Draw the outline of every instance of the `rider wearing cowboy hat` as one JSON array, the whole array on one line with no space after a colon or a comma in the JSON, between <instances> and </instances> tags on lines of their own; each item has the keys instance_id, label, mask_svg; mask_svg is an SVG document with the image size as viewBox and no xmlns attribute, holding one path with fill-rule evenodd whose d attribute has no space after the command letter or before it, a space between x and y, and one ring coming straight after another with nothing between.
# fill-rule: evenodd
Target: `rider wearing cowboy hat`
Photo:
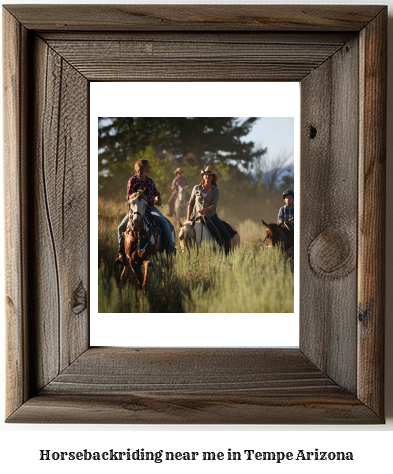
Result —
<instances>
[{"instance_id":1,"label":"rider wearing cowboy hat","mask_svg":"<svg viewBox=\"0 0 393 474\"><path fill-rule=\"evenodd\" d=\"M172 191L172 193L167 203L169 204L169 215L170 217L175 215L174 208L179 186L188 186L188 182L186 178L182 176L184 170L180 167L174 171L175 177L173 180L171 187Z\"/></svg>"},{"instance_id":2,"label":"rider wearing cowboy hat","mask_svg":"<svg viewBox=\"0 0 393 474\"><path fill-rule=\"evenodd\" d=\"M280 208L279 212L278 217L277 223L289 222L293 224L294 222L294 194L293 190L289 189L288 189L283 192L283 200L284 198L286 204Z\"/></svg>"},{"instance_id":3,"label":"rider wearing cowboy hat","mask_svg":"<svg viewBox=\"0 0 393 474\"><path fill-rule=\"evenodd\" d=\"M217 186L218 176L216 172L211 165L208 165L205 170L201 171L201 181L199 185L194 186L189 203L187 220L191 219L192 213L197 218L203 218L203 219L216 240L220 243L223 241L226 256L229 252L231 247L231 237L223 222L218 217L216 210L219 199L219 190Z\"/></svg>"}]
</instances>

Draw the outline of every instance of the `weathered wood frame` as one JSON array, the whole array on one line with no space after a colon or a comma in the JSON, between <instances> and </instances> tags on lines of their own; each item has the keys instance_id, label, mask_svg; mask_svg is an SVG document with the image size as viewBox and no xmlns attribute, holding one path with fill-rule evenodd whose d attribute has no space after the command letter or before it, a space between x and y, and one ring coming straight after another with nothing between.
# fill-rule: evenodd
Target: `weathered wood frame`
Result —
<instances>
[{"instance_id":1,"label":"weathered wood frame","mask_svg":"<svg viewBox=\"0 0 393 474\"><path fill-rule=\"evenodd\" d=\"M384 261L383 219L385 191L386 7L372 6L142 6L12 5L3 7L4 40L6 221L7 315L7 422L53 423L383 423ZM88 305L89 271L88 253L89 217L89 81L299 81L301 85L301 296L299 349L122 349L90 347Z\"/></svg>"}]
</instances>

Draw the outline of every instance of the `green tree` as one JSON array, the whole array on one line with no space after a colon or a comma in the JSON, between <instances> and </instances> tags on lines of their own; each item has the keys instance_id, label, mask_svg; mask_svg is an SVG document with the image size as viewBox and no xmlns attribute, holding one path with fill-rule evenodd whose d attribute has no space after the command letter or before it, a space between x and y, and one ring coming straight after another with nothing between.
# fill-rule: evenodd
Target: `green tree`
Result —
<instances>
[{"instance_id":1,"label":"green tree","mask_svg":"<svg viewBox=\"0 0 393 474\"><path fill-rule=\"evenodd\" d=\"M203 117L183 117L156 118L134 117L119 117L115 118L100 118L98 128L99 150L99 171L110 169L113 163L131 161L135 161L135 156L148 146L152 146L158 158L166 158L170 161L181 164L187 161L199 166L203 166L208 163L221 163L230 164L234 161L246 167L256 158L263 155L265 150L255 149L253 141L247 142L243 140L258 119L253 117L243 120L239 118Z\"/></svg>"}]
</instances>

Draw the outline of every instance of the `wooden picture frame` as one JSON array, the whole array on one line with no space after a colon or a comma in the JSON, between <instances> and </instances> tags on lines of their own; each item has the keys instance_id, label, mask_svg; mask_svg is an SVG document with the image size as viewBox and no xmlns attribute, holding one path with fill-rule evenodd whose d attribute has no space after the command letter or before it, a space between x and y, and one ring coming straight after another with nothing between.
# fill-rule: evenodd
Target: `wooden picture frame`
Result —
<instances>
[{"instance_id":1,"label":"wooden picture frame","mask_svg":"<svg viewBox=\"0 0 393 474\"><path fill-rule=\"evenodd\" d=\"M69 423L328 424L384 424L383 376L384 332L384 229L386 110L386 40L387 6L326 6L122 5L11 5L3 7L4 41L5 130L7 314L7 421L17 423ZM89 342L89 132L89 81L299 81L301 85L300 332L299 349L132 349L90 347Z\"/></svg>"}]
</instances>

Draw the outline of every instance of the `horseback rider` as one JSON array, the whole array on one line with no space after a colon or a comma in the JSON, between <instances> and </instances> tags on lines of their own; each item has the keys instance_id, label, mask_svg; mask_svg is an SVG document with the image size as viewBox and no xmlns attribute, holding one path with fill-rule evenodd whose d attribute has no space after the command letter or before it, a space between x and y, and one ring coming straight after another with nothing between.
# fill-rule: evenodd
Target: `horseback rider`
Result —
<instances>
[{"instance_id":1,"label":"horseback rider","mask_svg":"<svg viewBox=\"0 0 393 474\"><path fill-rule=\"evenodd\" d=\"M285 234L289 235L294 236L294 193L292 189L288 189L283 192L283 198L286 204L280 208L278 216L277 224L283 228Z\"/></svg>"},{"instance_id":2,"label":"horseback rider","mask_svg":"<svg viewBox=\"0 0 393 474\"><path fill-rule=\"evenodd\" d=\"M171 196L170 197L167 202L169 205L169 214L167 214L171 217L175 215L175 203L179 188L179 186L188 186L188 180L184 177L182 175L184 170L180 167L174 171L175 177L172 182L171 188L172 192Z\"/></svg>"},{"instance_id":3,"label":"horseback rider","mask_svg":"<svg viewBox=\"0 0 393 474\"><path fill-rule=\"evenodd\" d=\"M187 220L190 221L193 214L196 219L201 218L205 221L214 238L219 242L224 241L225 254L228 255L231 248L231 237L227 229L224 224L218 216L216 210L219 199L219 190L217 186L218 176L216 171L209 164L204 171L201 171L201 181L199 185L194 186L189 202Z\"/></svg>"},{"instance_id":4,"label":"horseback rider","mask_svg":"<svg viewBox=\"0 0 393 474\"><path fill-rule=\"evenodd\" d=\"M160 206L162 202L160 193L157 189L153 180L147 176L151 172L151 167L147 159L141 159L136 162L135 167L136 174L129 179L127 186L127 194L126 199L128 200L133 191L135 185L139 185L139 189L147 189L147 199L148 203L147 212L149 214L157 221L164 233L168 242L170 251L176 253L172 233L173 228L170 223L155 206L155 204ZM115 261L120 264L124 264L126 261L124 246L124 240L123 233L126 229L129 217L128 212L120 224L118 228L119 254Z\"/></svg>"},{"instance_id":5,"label":"horseback rider","mask_svg":"<svg viewBox=\"0 0 393 474\"><path fill-rule=\"evenodd\" d=\"M283 198L286 204L280 208L277 222L278 224L283 223L290 222L293 227L294 221L294 193L292 189L288 189L283 192Z\"/></svg>"}]
</instances>

